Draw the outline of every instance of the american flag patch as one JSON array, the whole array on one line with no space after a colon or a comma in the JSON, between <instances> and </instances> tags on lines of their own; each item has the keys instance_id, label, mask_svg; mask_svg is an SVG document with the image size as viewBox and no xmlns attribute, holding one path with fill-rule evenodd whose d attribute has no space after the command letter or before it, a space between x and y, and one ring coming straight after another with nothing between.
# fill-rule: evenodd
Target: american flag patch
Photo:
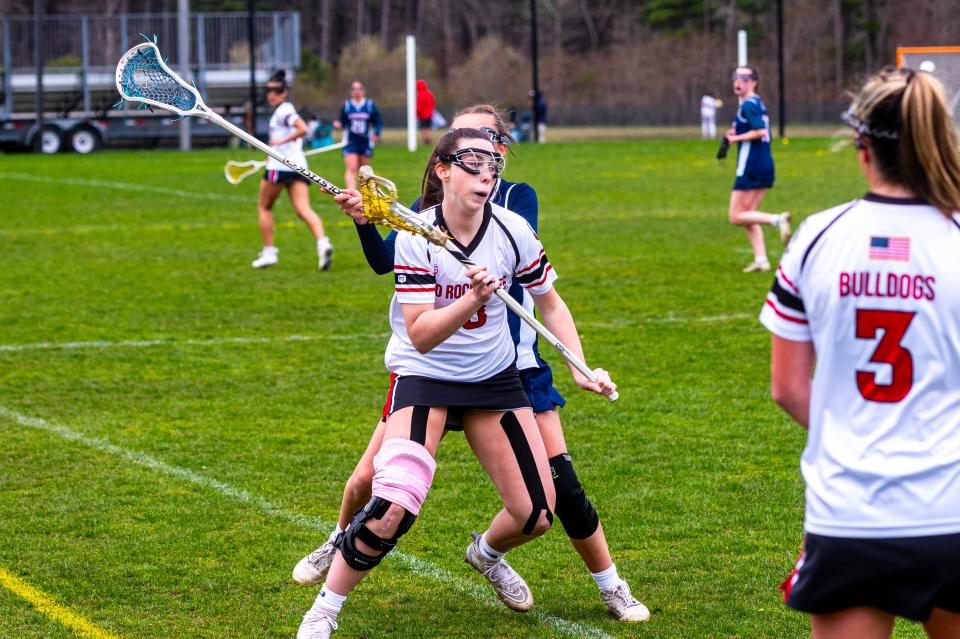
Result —
<instances>
[{"instance_id":1,"label":"american flag patch","mask_svg":"<svg viewBox=\"0 0 960 639\"><path fill-rule=\"evenodd\" d=\"M872 236L870 240L869 255L869 259L878 260L909 261L910 243L910 237L884 237Z\"/></svg>"}]
</instances>

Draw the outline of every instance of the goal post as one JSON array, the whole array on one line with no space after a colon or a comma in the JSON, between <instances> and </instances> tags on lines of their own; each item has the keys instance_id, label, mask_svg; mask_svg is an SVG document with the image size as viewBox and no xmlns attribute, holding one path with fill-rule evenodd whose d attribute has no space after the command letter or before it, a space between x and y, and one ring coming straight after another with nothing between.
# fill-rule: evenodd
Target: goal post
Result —
<instances>
[{"instance_id":1,"label":"goal post","mask_svg":"<svg viewBox=\"0 0 960 639\"><path fill-rule=\"evenodd\" d=\"M930 73L940 81L945 90L947 102L952 117L955 123L960 127L960 46L914 46L910 47L897 47L897 66Z\"/></svg>"}]
</instances>

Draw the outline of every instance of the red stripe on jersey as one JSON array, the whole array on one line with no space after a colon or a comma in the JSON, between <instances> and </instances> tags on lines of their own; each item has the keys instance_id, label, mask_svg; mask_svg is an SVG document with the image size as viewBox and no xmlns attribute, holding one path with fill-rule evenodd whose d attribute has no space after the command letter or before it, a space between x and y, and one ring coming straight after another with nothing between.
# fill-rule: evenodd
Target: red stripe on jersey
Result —
<instances>
[{"instance_id":1,"label":"red stripe on jersey","mask_svg":"<svg viewBox=\"0 0 960 639\"><path fill-rule=\"evenodd\" d=\"M787 284L799 295L799 290L797 286L785 275L782 269L782 266L778 265L777 273L783 281Z\"/></svg>"},{"instance_id":2,"label":"red stripe on jersey","mask_svg":"<svg viewBox=\"0 0 960 639\"><path fill-rule=\"evenodd\" d=\"M401 269L416 272L432 273L430 269L418 267L409 266L398 264L394 264L394 270Z\"/></svg>"},{"instance_id":3,"label":"red stripe on jersey","mask_svg":"<svg viewBox=\"0 0 960 639\"><path fill-rule=\"evenodd\" d=\"M526 267L517 271L516 270L516 275L521 275L527 272L532 270L541 263L541 259L544 253L544 249L541 249L538 256L536 260Z\"/></svg>"},{"instance_id":4,"label":"red stripe on jersey","mask_svg":"<svg viewBox=\"0 0 960 639\"><path fill-rule=\"evenodd\" d=\"M425 293L435 293L435 286L430 286L425 288L423 287L418 288L414 287L400 288L395 288L395 292L402 292Z\"/></svg>"},{"instance_id":5,"label":"red stripe on jersey","mask_svg":"<svg viewBox=\"0 0 960 639\"><path fill-rule=\"evenodd\" d=\"M808 324L808 321L805 319L798 318L787 315L780 311L770 299L767 299L765 303L772 308L775 313L780 317L789 321L800 324Z\"/></svg>"},{"instance_id":6,"label":"red stripe on jersey","mask_svg":"<svg viewBox=\"0 0 960 639\"><path fill-rule=\"evenodd\" d=\"M548 264L545 270L543 278L537 282L529 284L524 286L524 288L529 288L539 286L543 284L546 280L550 271L552 268L552 264Z\"/></svg>"}]
</instances>

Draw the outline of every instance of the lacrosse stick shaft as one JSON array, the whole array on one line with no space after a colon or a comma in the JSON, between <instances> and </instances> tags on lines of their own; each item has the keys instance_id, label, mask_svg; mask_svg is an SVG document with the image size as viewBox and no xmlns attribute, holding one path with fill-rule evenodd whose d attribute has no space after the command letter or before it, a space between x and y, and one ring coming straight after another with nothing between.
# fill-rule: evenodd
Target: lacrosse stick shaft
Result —
<instances>
[{"instance_id":1,"label":"lacrosse stick shaft","mask_svg":"<svg viewBox=\"0 0 960 639\"><path fill-rule=\"evenodd\" d=\"M267 144L234 125L216 113L206 108L199 115L207 119L228 131L239 138L312 181L332 195L336 195L342 192L341 189L308 169L290 160Z\"/></svg>"},{"instance_id":2,"label":"lacrosse stick shaft","mask_svg":"<svg viewBox=\"0 0 960 639\"><path fill-rule=\"evenodd\" d=\"M335 143L312 149L305 151L304 154L306 156L310 156L321 153L345 147L347 143L346 138L340 142Z\"/></svg>"}]
</instances>

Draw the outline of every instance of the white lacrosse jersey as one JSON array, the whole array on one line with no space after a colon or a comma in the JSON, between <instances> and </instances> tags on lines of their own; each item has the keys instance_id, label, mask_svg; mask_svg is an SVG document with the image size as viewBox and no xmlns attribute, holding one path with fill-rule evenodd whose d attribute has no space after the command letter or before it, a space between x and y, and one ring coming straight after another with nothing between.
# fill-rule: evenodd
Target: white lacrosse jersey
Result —
<instances>
[{"instance_id":1,"label":"white lacrosse jersey","mask_svg":"<svg viewBox=\"0 0 960 639\"><path fill-rule=\"evenodd\" d=\"M295 132L296 128L294 124L300 118L293 104L289 102L282 102L275 110L269 122L269 140L287 137ZM302 145L303 138L301 137L274 147L277 151L303 168L307 168L306 158L303 152ZM268 155L266 170L290 171L291 169Z\"/></svg>"},{"instance_id":2,"label":"white lacrosse jersey","mask_svg":"<svg viewBox=\"0 0 960 639\"><path fill-rule=\"evenodd\" d=\"M801 225L782 260L759 320L775 335L791 341L813 341L817 359L812 388L809 431L800 466L806 485L806 530L816 534L852 538L911 537L960 533L960 217L949 219L923 201L890 198L868 193L863 199L811 216Z\"/></svg>"},{"instance_id":3,"label":"white lacrosse jersey","mask_svg":"<svg viewBox=\"0 0 960 639\"><path fill-rule=\"evenodd\" d=\"M395 251L395 294L391 303L390 318L393 334L385 356L385 364L389 370L401 376L414 375L449 381L474 382L485 380L512 365L516 357L516 349L508 327L506 305L495 295L466 323L444 342L426 354L421 354L413 347L407 334L401 304L432 304L437 308L447 307L471 289L465 267L444 249L429 243L425 238L402 232L397 235ZM557 276L548 260L538 236L522 217L488 201L480 228L469 246L458 246L472 262L485 266L500 282L500 287L506 291L515 280L531 294L544 294L550 290ZM438 205L417 214L438 227L444 228L441 210Z\"/></svg>"},{"instance_id":4,"label":"white lacrosse jersey","mask_svg":"<svg viewBox=\"0 0 960 639\"><path fill-rule=\"evenodd\" d=\"M714 97L708 95L704 95L701 100L701 104L700 108L702 117L715 117L717 108L716 105L716 101Z\"/></svg>"}]
</instances>

